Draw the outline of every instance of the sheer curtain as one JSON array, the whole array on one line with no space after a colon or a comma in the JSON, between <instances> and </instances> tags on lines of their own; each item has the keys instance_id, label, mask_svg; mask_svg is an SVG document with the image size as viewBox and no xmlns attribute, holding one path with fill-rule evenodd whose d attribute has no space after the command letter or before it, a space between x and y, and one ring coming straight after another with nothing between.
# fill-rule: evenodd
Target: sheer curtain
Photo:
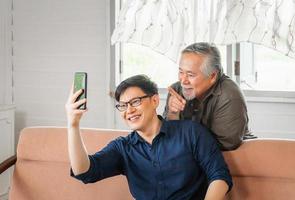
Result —
<instances>
[{"instance_id":1,"label":"sheer curtain","mask_svg":"<svg viewBox=\"0 0 295 200\"><path fill-rule=\"evenodd\" d=\"M126 0L120 12L117 24L112 36L112 43L121 42L129 42L147 46L175 61L176 61L181 50L189 44L196 42L203 41L210 42L222 45L231 44L245 41L263 45L281 52L291 57L295 58L295 44L294 40L295 32L295 0L202 0Z\"/></svg>"}]
</instances>

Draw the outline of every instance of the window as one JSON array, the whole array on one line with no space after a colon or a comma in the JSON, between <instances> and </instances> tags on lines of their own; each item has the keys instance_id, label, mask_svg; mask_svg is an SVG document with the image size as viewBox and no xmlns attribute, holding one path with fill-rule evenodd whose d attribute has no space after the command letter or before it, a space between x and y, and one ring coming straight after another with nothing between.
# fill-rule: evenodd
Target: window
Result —
<instances>
[{"instance_id":1,"label":"window","mask_svg":"<svg viewBox=\"0 0 295 200\"><path fill-rule=\"evenodd\" d=\"M247 90L270 91L282 91L286 92L295 91L295 81L294 77L295 71L295 60L269 48L258 45L255 45L247 43L241 43L240 47L241 57L240 55L241 67L241 81L240 83L242 88Z\"/></svg>"},{"instance_id":2,"label":"window","mask_svg":"<svg viewBox=\"0 0 295 200\"><path fill-rule=\"evenodd\" d=\"M170 85L178 80L178 60L176 63L164 56L152 50L151 48L140 45L129 43L122 43L116 45L116 60L117 60L115 72L116 72L115 79L115 84L117 85L123 80L131 76L138 74L145 74L158 84L158 88L166 88ZM226 63L227 57L226 49L227 51L227 46L218 46L221 54L221 60L223 68L224 73L226 73L228 68ZM125 0L116 0L116 10L117 16L121 6L127 1Z\"/></svg>"},{"instance_id":3,"label":"window","mask_svg":"<svg viewBox=\"0 0 295 200\"><path fill-rule=\"evenodd\" d=\"M151 79L157 83L159 88L165 88L177 80L178 70L178 66L171 60L147 47L145 47L138 45L128 43L130 44L121 44L121 56L120 75L120 80L123 80L133 75L140 74L144 74L148 75Z\"/></svg>"},{"instance_id":4,"label":"window","mask_svg":"<svg viewBox=\"0 0 295 200\"><path fill-rule=\"evenodd\" d=\"M245 92L245 96L264 97L295 97L295 80L292 75L295 74L295 60L269 48L249 43L243 42L235 45L218 46L221 54L221 59L224 73L227 74L235 80ZM145 74L158 84L159 88L166 88L171 84L178 80L178 62L174 62L171 60L147 47L135 44L127 43L122 44L117 44L117 49L116 53L117 59L116 70L116 84L133 75L140 74ZM240 60L239 74L235 75L235 65L232 63L236 60ZM117 0L117 11L122 3L127 0Z\"/></svg>"},{"instance_id":5,"label":"window","mask_svg":"<svg viewBox=\"0 0 295 200\"><path fill-rule=\"evenodd\" d=\"M239 84L243 90L252 91L260 91L259 95L264 91L269 93L274 91L279 92L295 92L295 80L293 77L295 73L295 59L290 58L278 52L263 46L246 43L241 43L238 57L240 57L240 71ZM156 82L160 88L166 88L171 84L178 80L178 64L149 48L135 44L126 43L120 45L120 63L118 72L119 72L117 83L133 75L140 74L145 74L152 78L152 80ZM222 64L225 73L226 73L229 65L227 65L227 46L218 46L221 54ZM272 92L270 96L276 96ZM282 98L282 93L279 94Z\"/></svg>"},{"instance_id":6,"label":"window","mask_svg":"<svg viewBox=\"0 0 295 200\"><path fill-rule=\"evenodd\" d=\"M119 67L120 69L118 70L120 74L118 82L127 78L133 75L140 74L144 74L148 75L151 79L157 83L159 88L166 88L170 85L178 80L178 63L176 63L171 60L147 47L142 46L128 43L129 44L121 44L121 61ZM225 73L226 71L226 46L218 46L221 53L222 63Z\"/></svg>"}]
</instances>

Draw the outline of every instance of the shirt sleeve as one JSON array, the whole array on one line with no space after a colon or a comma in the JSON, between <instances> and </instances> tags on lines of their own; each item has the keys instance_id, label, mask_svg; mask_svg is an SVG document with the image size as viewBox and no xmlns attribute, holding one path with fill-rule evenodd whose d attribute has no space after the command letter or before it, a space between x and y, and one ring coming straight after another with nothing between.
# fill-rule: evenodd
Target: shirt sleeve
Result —
<instances>
[{"instance_id":1,"label":"shirt sleeve","mask_svg":"<svg viewBox=\"0 0 295 200\"><path fill-rule=\"evenodd\" d=\"M226 182L229 187L229 191L233 185L231 176L227 165L224 160L222 153L219 148L216 141L212 136L208 129L197 123L194 123L191 133L192 141L192 146L195 159L199 162L200 165L206 174L208 180L208 184L215 180L222 180Z\"/></svg>"},{"instance_id":2,"label":"shirt sleeve","mask_svg":"<svg viewBox=\"0 0 295 200\"><path fill-rule=\"evenodd\" d=\"M239 99L233 99L229 100L224 100L219 103L214 112L214 116L212 116L212 125L211 129L216 136L216 137L221 144L223 150L232 150L237 148L241 143L244 135L247 131L247 127L248 121L247 111L244 103Z\"/></svg>"},{"instance_id":3,"label":"shirt sleeve","mask_svg":"<svg viewBox=\"0 0 295 200\"><path fill-rule=\"evenodd\" d=\"M123 159L119 150L118 145L118 139L111 142L105 147L100 151L96 153L93 155L89 155L90 165L89 170L84 173L76 175L75 176L71 168L70 172L72 177L73 177L81 181L86 184L89 183L93 183L106 178L118 175L123 173Z\"/></svg>"}]
</instances>

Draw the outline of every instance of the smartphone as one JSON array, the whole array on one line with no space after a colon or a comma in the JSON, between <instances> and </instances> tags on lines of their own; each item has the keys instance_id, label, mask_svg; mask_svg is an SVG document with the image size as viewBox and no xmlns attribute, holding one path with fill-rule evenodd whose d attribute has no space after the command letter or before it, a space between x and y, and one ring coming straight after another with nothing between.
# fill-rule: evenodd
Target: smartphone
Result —
<instances>
[{"instance_id":1,"label":"smartphone","mask_svg":"<svg viewBox=\"0 0 295 200\"><path fill-rule=\"evenodd\" d=\"M77 97L76 102L81 99L87 98L87 73L85 72L76 72L74 78L74 93L79 90L82 89L83 89L83 93ZM78 109L83 110L87 109L86 108L86 102L78 107Z\"/></svg>"}]
</instances>

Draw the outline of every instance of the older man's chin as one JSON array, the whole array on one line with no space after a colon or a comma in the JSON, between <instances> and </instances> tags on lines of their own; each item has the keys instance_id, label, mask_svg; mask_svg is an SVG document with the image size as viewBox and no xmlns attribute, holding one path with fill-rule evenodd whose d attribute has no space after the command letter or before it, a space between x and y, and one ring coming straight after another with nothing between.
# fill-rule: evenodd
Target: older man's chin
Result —
<instances>
[{"instance_id":1,"label":"older man's chin","mask_svg":"<svg viewBox=\"0 0 295 200\"><path fill-rule=\"evenodd\" d=\"M190 100L194 99L196 97L195 93L191 92L187 92L183 90L182 89L182 93L185 99L189 101Z\"/></svg>"}]
</instances>

